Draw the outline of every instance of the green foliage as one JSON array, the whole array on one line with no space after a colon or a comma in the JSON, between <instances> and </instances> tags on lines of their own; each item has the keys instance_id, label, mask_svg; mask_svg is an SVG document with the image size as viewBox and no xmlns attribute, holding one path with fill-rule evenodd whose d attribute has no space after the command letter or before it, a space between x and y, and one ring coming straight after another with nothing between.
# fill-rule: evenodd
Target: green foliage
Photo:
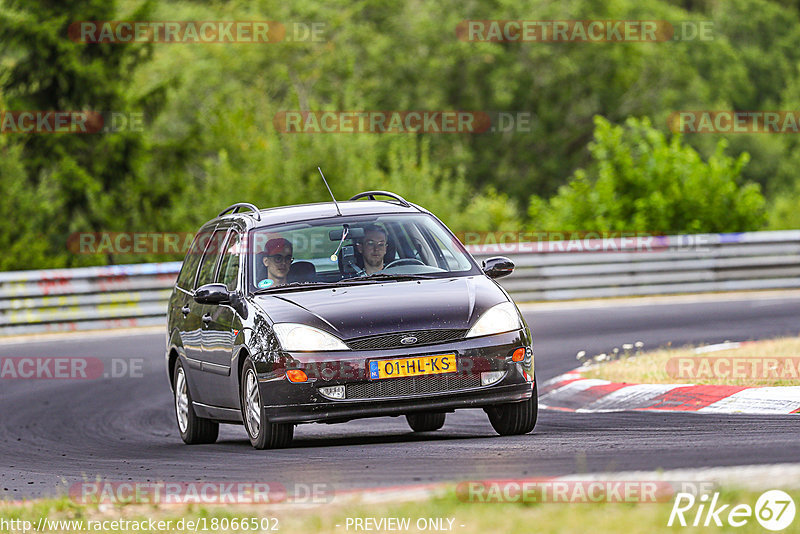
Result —
<instances>
[{"instance_id":1,"label":"green foliage","mask_svg":"<svg viewBox=\"0 0 800 534\"><path fill-rule=\"evenodd\" d=\"M636 230L667 234L756 230L764 223L764 200L757 184L739 185L738 180L748 159L747 153L733 159L725 154L726 143L720 140L714 154L705 162L693 148L683 145L680 134L668 139L664 134L653 128L649 120L628 119L624 126L615 126L602 117L596 117L594 140L589 146L593 160L588 170L578 169L567 185L561 187L558 194L547 202L535 196L532 200L528 211L535 229L626 231Z\"/></svg>"},{"instance_id":2,"label":"green foliage","mask_svg":"<svg viewBox=\"0 0 800 534\"><path fill-rule=\"evenodd\" d=\"M7 222L12 219L15 224L0 224L0 249L3 253L0 257L0 270L7 270L28 266L47 265L48 248L47 227L43 225L42 209L46 209L45 200L49 197L45 187L34 193L26 184L26 173L22 161L21 146L10 145L4 135L0 137L0 212L4 214Z\"/></svg>"},{"instance_id":3,"label":"green foliage","mask_svg":"<svg viewBox=\"0 0 800 534\"><path fill-rule=\"evenodd\" d=\"M800 228L800 185L795 189L776 197L769 210L768 220L770 229L775 230L783 230L796 229Z\"/></svg>"},{"instance_id":4,"label":"green foliage","mask_svg":"<svg viewBox=\"0 0 800 534\"><path fill-rule=\"evenodd\" d=\"M159 178L138 172L147 152L146 138L139 132L123 131L94 134L13 134L10 151L19 156L26 177L14 182L14 188L20 195L36 197L38 231L28 235L19 234L19 243L37 242L34 247L22 246L13 265L18 268L41 266L40 240L49 248L47 264L56 265L106 262L105 258L71 257L66 250L67 237L74 232L125 229L142 217L152 217L153 213L141 213L141 203L148 198L148 190ZM155 114L160 100L158 87L135 97L129 92L135 70L148 56L148 47L89 46L67 39L67 27L75 20L113 20L116 14L114 3L103 0L81 0L55 4L45 0L8 1L0 12L0 50L6 58L12 57L11 67L0 81L9 110L90 110L107 113L127 114L136 111ZM145 19L150 16L150 4L145 3L130 16Z\"/></svg>"},{"instance_id":5,"label":"green foliage","mask_svg":"<svg viewBox=\"0 0 800 534\"><path fill-rule=\"evenodd\" d=\"M517 230L527 225L557 229L623 226L627 229L673 231L763 229L763 200L755 182L769 199L769 228L797 227L800 154L797 138L789 135L694 135L666 140L667 118L672 111L698 109L799 109L800 95L800 19L796 2L772 0L630 0L553 2L549 0L333 1L221 0L74 0L0 0L0 110L80 109L145 113L145 130L86 135L4 135L0 143L0 203L16 224L0 226L0 245L15 252L0 260L3 269L176 259L163 256L87 256L69 254L65 246L68 235L82 231L190 232L231 202L250 201L264 207L328 199L315 168L320 164L339 199L367 189L388 188L434 211L455 231ZM283 134L274 130L273 117L284 110L464 110L530 113L530 130L476 135ZM264 44L83 44L68 40L66 27L76 20L270 20L324 24L323 41ZM713 40L651 43L477 43L458 40L455 25L469 19L571 19L713 21ZM628 123L628 117L648 117L651 125ZM620 146L657 152L626 154ZM602 128L592 119L599 114L609 121ZM595 197L602 205L578 201Z\"/></svg>"}]
</instances>

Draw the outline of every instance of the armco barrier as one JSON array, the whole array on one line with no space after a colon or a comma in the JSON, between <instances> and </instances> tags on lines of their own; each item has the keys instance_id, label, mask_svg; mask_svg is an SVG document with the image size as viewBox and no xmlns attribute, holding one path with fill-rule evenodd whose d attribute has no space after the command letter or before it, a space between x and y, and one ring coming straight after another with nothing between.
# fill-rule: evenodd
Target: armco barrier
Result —
<instances>
[{"instance_id":1,"label":"armco barrier","mask_svg":"<svg viewBox=\"0 0 800 534\"><path fill-rule=\"evenodd\" d=\"M645 249L621 240L598 247L586 242L567 242L488 244L468 247L478 261L491 256L502 255L511 258L516 266L514 273L500 281L518 302L625 296L800 287L800 230L785 231L658 237ZM0 335L121 327L164 324L167 300L181 262L0 273Z\"/></svg>"},{"instance_id":2,"label":"armco barrier","mask_svg":"<svg viewBox=\"0 0 800 534\"><path fill-rule=\"evenodd\" d=\"M0 335L92 329L101 329L164 324L167 299L180 267L180 262L33 271L0 272Z\"/></svg>"},{"instance_id":3,"label":"armco barrier","mask_svg":"<svg viewBox=\"0 0 800 534\"><path fill-rule=\"evenodd\" d=\"M508 256L517 266L511 276L501 279L501 283L517 301L543 301L608 297L766 289L800 288L800 230L781 231L656 237L647 247L639 247L636 242L626 242L618 239L607 248L600 243L566 242L503 244L472 247L471 251L478 260L495 255ZM581 248L601 251L569 252ZM553 252L534 252L543 248Z\"/></svg>"}]
</instances>

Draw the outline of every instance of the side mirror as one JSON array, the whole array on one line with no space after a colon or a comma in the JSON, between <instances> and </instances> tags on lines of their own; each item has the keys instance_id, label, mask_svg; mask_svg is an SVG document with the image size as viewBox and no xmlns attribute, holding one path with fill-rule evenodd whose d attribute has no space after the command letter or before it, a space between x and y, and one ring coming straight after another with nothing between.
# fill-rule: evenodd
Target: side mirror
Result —
<instances>
[{"instance_id":1,"label":"side mirror","mask_svg":"<svg viewBox=\"0 0 800 534\"><path fill-rule=\"evenodd\" d=\"M498 278L509 275L513 272L515 265L511 260L505 257L492 257L483 261L482 266L484 273L491 278Z\"/></svg>"},{"instance_id":2,"label":"side mirror","mask_svg":"<svg viewBox=\"0 0 800 534\"><path fill-rule=\"evenodd\" d=\"M230 303L230 293L224 284L212 283L201 286L195 291L194 298L195 301L201 304L225 304Z\"/></svg>"}]
</instances>

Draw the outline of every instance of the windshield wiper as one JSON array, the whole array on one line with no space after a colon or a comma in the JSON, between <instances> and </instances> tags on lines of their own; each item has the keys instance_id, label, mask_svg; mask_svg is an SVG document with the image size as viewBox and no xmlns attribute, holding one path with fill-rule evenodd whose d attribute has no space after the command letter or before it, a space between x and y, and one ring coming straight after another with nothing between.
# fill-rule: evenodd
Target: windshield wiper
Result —
<instances>
[{"instance_id":1,"label":"windshield wiper","mask_svg":"<svg viewBox=\"0 0 800 534\"><path fill-rule=\"evenodd\" d=\"M287 284L266 288L256 290L251 292L251 294L258 294L278 292L285 290L294 290L313 289L331 287L337 287L339 283L321 282L292 282Z\"/></svg>"},{"instance_id":2,"label":"windshield wiper","mask_svg":"<svg viewBox=\"0 0 800 534\"><path fill-rule=\"evenodd\" d=\"M430 274L394 274L377 272L366 276L354 278L350 280L367 280L384 281L389 280L396 281L415 280L439 278Z\"/></svg>"},{"instance_id":3,"label":"windshield wiper","mask_svg":"<svg viewBox=\"0 0 800 534\"><path fill-rule=\"evenodd\" d=\"M376 279L360 278L355 278L349 278L334 282L293 282L283 285L260 289L251 292L251 294L265 294L285 291L302 290L310 290L324 288L336 288L351 285L362 285L381 280L377 278Z\"/></svg>"}]
</instances>

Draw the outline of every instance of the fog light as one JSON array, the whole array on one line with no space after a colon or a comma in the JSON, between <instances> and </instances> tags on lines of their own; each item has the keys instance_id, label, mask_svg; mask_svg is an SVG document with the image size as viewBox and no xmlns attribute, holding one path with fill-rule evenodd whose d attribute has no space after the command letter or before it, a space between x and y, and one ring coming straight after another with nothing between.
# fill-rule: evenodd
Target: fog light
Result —
<instances>
[{"instance_id":1,"label":"fog light","mask_svg":"<svg viewBox=\"0 0 800 534\"><path fill-rule=\"evenodd\" d=\"M493 384L501 380L506 375L506 371L493 371L489 372L481 372L481 384L484 386Z\"/></svg>"},{"instance_id":2,"label":"fog light","mask_svg":"<svg viewBox=\"0 0 800 534\"><path fill-rule=\"evenodd\" d=\"M343 385L338 385L336 386L332 386L322 387L318 388L320 394L328 398L335 399L343 399L346 397L345 386Z\"/></svg>"},{"instance_id":3,"label":"fog light","mask_svg":"<svg viewBox=\"0 0 800 534\"><path fill-rule=\"evenodd\" d=\"M296 370L287 370L286 375L289 381L297 383L306 382L308 381L308 377L304 371L295 369Z\"/></svg>"},{"instance_id":4,"label":"fog light","mask_svg":"<svg viewBox=\"0 0 800 534\"><path fill-rule=\"evenodd\" d=\"M519 362L523 361L525 357L526 349L524 348L517 348L512 355L512 361L515 362Z\"/></svg>"}]
</instances>

